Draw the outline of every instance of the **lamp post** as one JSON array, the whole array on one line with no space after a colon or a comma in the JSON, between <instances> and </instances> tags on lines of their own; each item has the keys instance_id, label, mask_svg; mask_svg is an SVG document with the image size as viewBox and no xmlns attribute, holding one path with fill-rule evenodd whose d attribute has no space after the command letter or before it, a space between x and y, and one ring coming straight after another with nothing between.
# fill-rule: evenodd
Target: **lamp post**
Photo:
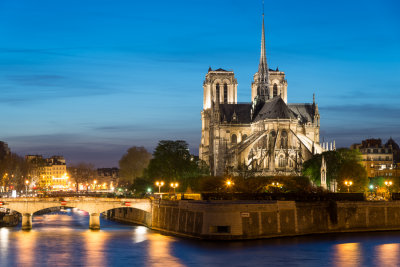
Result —
<instances>
[{"instance_id":1,"label":"lamp post","mask_svg":"<svg viewBox=\"0 0 400 267\"><path fill-rule=\"evenodd\" d=\"M352 181L346 181L344 182L345 184L348 188L348 192L349 194L349 189L352 184Z\"/></svg>"},{"instance_id":2,"label":"lamp post","mask_svg":"<svg viewBox=\"0 0 400 267\"><path fill-rule=\"evenodd\" d=\"M229 190L234 184L234 182L232 180L228 179L225 183L228 189Z\"/></svg>"},{"instance_id":3,"label":"lamp post","mask_svg":"<svg viewBox=\"0 0 400 267\"><path fill-rule=\"evenodd\" d=\"M385 184L387 188L387 191L389 194L390 197L390 186L393 184L392 181L385 181Z\"/></svg>"},{"instance_id":4,"label":"lamp post","mask_svg":"<svg viewBox=\"0 0 400 267\"><path fill-rule=\"evenodd\" d=\"M96 188L97 180L94 180L94 191L96 191Z\"/></svg>"},{"instance_id":5,"label":"lamp post","mask_svg":"<svg viewBox=\"0 0 400 267\"><path fill-rule=\"evenodd\" d=\"M164 182L162 181L156 181L155 185L158 186L159 190L159 195L161 192L160 190L161 188L164 184Z\"/></svg>"},{"instance_id":6,"label":"lamp post","mask_svg":"<svg viewBox=\"0 0 400 267\"><path fill-rule=\"evenodd\" d=\"M26 195L27 197L27 192L28 188L29 180L25 180L26 190Z\"/></svg>"},{"instance_id":7,"label":"lamp post","mask_svg":"<svg viewBox=\"0 0 400 267\"><path fill-rule=\"evenodd\" d=\"M174 195L175 193L176 188L180 185L176 182L175 183L171 183L170 185L174 190Z\"/></svg>"}]
</instances>

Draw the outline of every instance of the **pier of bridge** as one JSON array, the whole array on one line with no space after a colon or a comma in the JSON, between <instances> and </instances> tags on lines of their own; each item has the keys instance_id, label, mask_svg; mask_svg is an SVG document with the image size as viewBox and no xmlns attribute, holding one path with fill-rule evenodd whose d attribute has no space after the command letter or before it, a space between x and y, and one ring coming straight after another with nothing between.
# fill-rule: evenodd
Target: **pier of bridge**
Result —
<instances>
[{"instance_id":1,"label":"pier of bridge","mask_svg":"<svg viewBox=\"0 0 400 267\"><path fill-rule=\"evenodd\" d=\"M48 208L64 206L67 207L71 207L88 212L90 216L89 224L89 228L93 230L100 230L100 214L105 211L117 208L133 208L149 212L151 212L151 201L148 199L117 199L103 198L81 197L70 197L66 198L0 198L0 206L17 212L21 213L22 217L22 230L28 230L32 229L32 217L35 212Z\"/></svg>"}]
</instances>

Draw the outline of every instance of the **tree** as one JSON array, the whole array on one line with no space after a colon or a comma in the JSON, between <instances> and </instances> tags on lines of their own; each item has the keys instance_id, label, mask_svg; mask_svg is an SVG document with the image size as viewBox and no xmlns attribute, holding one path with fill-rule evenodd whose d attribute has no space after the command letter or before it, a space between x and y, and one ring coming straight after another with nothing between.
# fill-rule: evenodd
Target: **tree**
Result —
<instances>
[{"instance_id":1,"label":"tree","mask_svg":"<svg viewBox=\"0 0 400 267\"><path fill-rule=\"evenodd\" d=\"M25 188L25 181L28 177L29 169L30 169L29 164L24 158L14 153L9 153L5 155L0 159L0 186L7 187L11 187L18 190L21 190Z\"/></svg>"},{"instance_id":2,"label":"tree","mask_svg":"<svg viewBox=\"0 0 400 267\"><path fill-rule=\"evenodd\" d=\"M77 193L79 190L79 184L86 185L91 183L95 178L97 174L93 164L89 163L82 162L67 168L69 169L69 173L72 179L75 181L76 191Z\"/></svg>"},{"instance_id":3,"label":"tree","mask_svg":"<svg viewBox=\"0 0 400 267\"><path fill-rule=\"evenodd\" d=\"M317 154L303 164L303 175L309 177L316 185L320 185L320 170L323 155L327 163L327 181L328 183L333 180L337 181L339 190L344 191L348 189L344 184L344 180L351 180L353 183L352 187L353 191L361 192L367 187L368 181L367 174L364 167L361 164L361 155L359 151L355 150L345 149L343 148L336 151L328 151L321 154Z\"/></svg>"},{"instance_id":4,"label":"tree","mask_svg":"<svg viewBox=\"0 0 400 267\"><path fill-rule=\"evenodd\" d=\"M186 141L180 140L175 141L167 140L163 140L158 143L152 158L146 171L146 177L153 182L158 179L163 180L166 182L175 181L180 182L180 189L183 190L188 186L192 186L192 184L196 183L195 178L209 174L208 167L197 157L190 154Z\"/></svg>"},{"instance_id":5,"label":"tree","mask_svg":"<svg viewBox=\"0 0 400 267\"><path fill-rule=\"evenodd\" d=\"M138 147L134 146L129 148L126 154L124 154L119 162L120 172L119 171L120 181L130 184L134 183L135 179L142 176L144 170L148 165L151 158L151 154L143 147Z\"/></svg>"},{"instance_id":6,"label":"tree","mask_svg":"<svg viewBox=\"0 0 400 267\"><path fill-rule=\"evenodd\" d=\"M356 161L352 160L344 161L341 166L337 180L339 190L343 192L347 190L357 192L363 192L367 190L369 180L367 176L367 172L363 166ZM349 188L343 183L347 180L353 183Z\"/></svg>"}]
</instances>

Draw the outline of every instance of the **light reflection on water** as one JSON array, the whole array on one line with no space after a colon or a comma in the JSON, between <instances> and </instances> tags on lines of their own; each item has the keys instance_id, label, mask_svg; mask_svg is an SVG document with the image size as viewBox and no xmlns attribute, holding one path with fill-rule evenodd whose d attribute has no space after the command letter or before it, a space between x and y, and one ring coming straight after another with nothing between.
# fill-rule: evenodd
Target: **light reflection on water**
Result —
<instances>
[{"instance_id":1,"label":"light reflection on water","mask_svg":"<svg viewBox=\"0 0 400 267\"><path fill-rule=\"evenodd\" d=\"M336 266L339 267L353 267L360 266L361 264L361 257L360 244L358 243L344 243L342 244L338 244L335 246L336 254L335 258Z\"/></svg>"},{"instance_id":2,"label":"light reflection on water","mask_svg":"<svg viewBox=\"0 0 400 267\"><path fill-rule=\"evenodd\" d=\"M399 250L400 248L399 243L395 243L391 244L386 244L378 245L376 248L376 256L375 261L376 265L383 266L381 267L390 266L390 267L394 266L398 266L400 265L399 258Z\"/></svg>"},{"instance_id":3,"label":"light reflection on water","mask_svg":"<svg viewBox=\"0 0 400 267\"><path fill-rule=\"evenodd\" d=\"M169 267L192 266L306 266L333 266L337 267L346 266L399 266L400 260L400 232L385 232L312 236L237 242L203 242L162 235L142 226L125 225L101 219L102 230L98 231L88 230L89 219L87 213L77 212L65 212L38 216L34 216L33 221L34 230L27 232L19 230L21 226L13 228L0 228L0 266L122 266L165 266Z\"/></svg>"}]
</instances>

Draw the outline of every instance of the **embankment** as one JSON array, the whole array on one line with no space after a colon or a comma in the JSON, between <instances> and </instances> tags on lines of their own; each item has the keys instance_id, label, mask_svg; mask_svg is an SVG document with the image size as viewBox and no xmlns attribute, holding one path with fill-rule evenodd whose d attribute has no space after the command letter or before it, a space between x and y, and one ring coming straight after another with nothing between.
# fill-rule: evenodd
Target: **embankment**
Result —
<instances>
[{"instance_id":1,"label":"embankment","mask_svg":"<svg viewBox=\"0 0 400 267\"><path fill-rule=\"evenodd\" d=\"M400 230L400 201L380 202L358 201L354 202L338 201L314 202L274 201L201 201L183 200L179 201L153 201L151 213L130 208L121 208L107 212L108 217L118 221L141 224L164 233L195 238L206 239L236 240L241 239L252 239L324 233L365 231Z\"/></svg>"}]
</instances>

